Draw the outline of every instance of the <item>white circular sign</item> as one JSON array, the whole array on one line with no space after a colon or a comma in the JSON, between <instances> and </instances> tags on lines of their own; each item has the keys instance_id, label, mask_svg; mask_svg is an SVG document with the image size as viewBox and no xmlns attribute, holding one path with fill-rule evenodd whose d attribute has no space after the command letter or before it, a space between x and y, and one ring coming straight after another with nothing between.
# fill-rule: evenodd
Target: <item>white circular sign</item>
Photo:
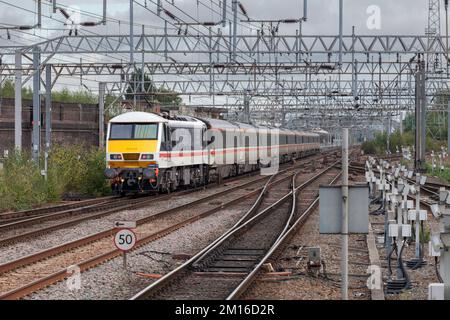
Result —
<instances>
[{"instance_id":1,"label":"white circular sign","mask_svg":"<svg viewBox=\"0 0 450 320\"><path fill-rule=\"evenodd\" d=\"M134 246L136 242L136 236L134 232L128 229L121 229L115 234L114 241L115 245L119 250L123 251L127 251L131 250Z\"/></svg>"}]
</instances>

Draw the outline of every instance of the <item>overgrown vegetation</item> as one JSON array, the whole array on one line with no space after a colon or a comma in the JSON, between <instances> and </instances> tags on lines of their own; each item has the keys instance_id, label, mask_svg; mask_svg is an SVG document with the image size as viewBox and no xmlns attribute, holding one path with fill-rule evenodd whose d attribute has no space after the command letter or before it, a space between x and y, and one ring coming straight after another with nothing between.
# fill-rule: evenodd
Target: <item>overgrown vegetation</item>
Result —
<instances>
[{"instance_id":1,"label":"overgrown vegetation","mask_svg":"<svg viewBox=\"0 0 450 320\"><path fill-rule=\"evenodd\" d=\"M70 91L68 88L64 88L60 91L54 90L52 92L52 99L54 102L67 103L98 104L98 96L94 94L87 90ZM6 80L1 90L1 96L4 98L14 98L15 91L14 84L11 80ZM32 89L30 87L22 88L22 98L31 100L33 93Z\"/></svg>"},{"instance_id":2,"label":"overgrown vegetation","mask_svg":"<svg viewBox=\"0 0 450 320\"><path fill-rule=\"evenodd\" d=\"M137 100L143 100L149 105L175 106L181 104L182 100L178 93L169 90L162 87L157 87L148 74L144 74L144 86L146 94L142 94L142 71L139 68L131 74L126 87L126 91L124 95L120 97L127 100L132 100L134 91L141 94L137 95ZM52 102L67 103L98 104L98 95L86 89L72 91L67 88L59 90L52 90ZM108 117L113 117L123 112L120 106L119 96L109 95L105 95L105 104L108 108ZM12 80L6 79L0 89L0 97L13 99L15 95L15 88ZM33 91L29 86L22 88L22 98L30 100L33 98Z\"/></svg>"},{"instance_id":3,"label":"overgrown vegetation","mask_svg":"<svg viewBox=\"0 0 450 320\"><path fill-rule=\"evenodd\" d=\"M385 154L388 148L387 143L387 133L376 133L374 140L364 142L362 145L362 150L367 154ZM397 130L390 135L389 144L389 151L396 154L397 150L400 151L402 146L409 146L414 144L414 136L412 132L407 132L400 134L399 130Z\"/></svg>"},{"instance_id":4,"label":"overgrown vegetation","mask_svg":"<svg viewBox=\"0 0 450 320\"><path fill-rule=\"evenodd\" d=\"M59 201L64 195L100 196L109 194L110 190L103 175L103 171L105 166L104 151L96 149L91 149L81 146L59 147L55 146L50 154L48 159L49 167L47 181L41 176L40 169L32 160L29 153L12 152L3 162L3 168L0 172L0 210L11 209L17 210L25 209L45 203Z\"/></svg>"},{"instance_id":5,"label":"overgrown vegetation","mask_svg":"<svg viewBox=\"0 0 450 320\"><path fill-rule=\"evenodd\" d=\"M447 114L444 112L432 112L427 112L426 127L426 151L439 151L442 146L446 145L447 139ZM398 129L390 135L390 142L389 151L392 153L396 152L397 148L401 152L401 146L413 146L415 139L415 121L414 114L408 114L403 121L404 133L401 135ZM368 154L385 154L387 150L387 133L378 133L373 140L364 142L362 146L363 151ZM440 95L436 97L437 101L449 101L450 96Z\"/></svg>"},{"instance_id":6,"label":"overgrown vegetation","mask_svg":"<svg viewBox=\"0 0 450 320\"><path fill-rule=\"evenodd\" d=\"M32 161L29 153L20 153L12 152L3 162L3 169L0 168L0 210L16 209L15 210L25 209L45 203L58 201L65 195L100 196L109 194L110 190L103 175L105 164L104 151L83 146L58 147L54 146L49 156L48 163L49 169L46 180L41 175L41 168ZM178 93L156 86L148 75L144 74L144 86L146 94L140 94L137 99L143 99L150 105L156 104L167 105L179 105L182 101ZM131 76L128 81L126 93L122 96L106 95L105 104L108 108L107 118L114 116L116 108L119 113L123 112L120 103L116 103L120 98L133 99L133 91L142 92L142 72L138 69ZM70 91L67 87L60 90L52 90L52 101L64 103L98 104L98 96L87 90ZM14 82L6 79L0 87L0 98L14 98L15 94ZM34 94L30 87L22 88L22 98L31 100Z\"/></svg>"},{"instance_id":7,"label":"overgrown vegetation","mask_svg":"<svg viewBox=\"0 0 450 320\"><path fill-rule=\"evenodd\" d=\"M434 171L430 163L427 163L426 166L426 174L431 176L435 176L440 178L446 181L450 181L450 169L446 168L445 168L442 170L439 169L437 165L437 167Z\"/></svg>"}]
</instances>

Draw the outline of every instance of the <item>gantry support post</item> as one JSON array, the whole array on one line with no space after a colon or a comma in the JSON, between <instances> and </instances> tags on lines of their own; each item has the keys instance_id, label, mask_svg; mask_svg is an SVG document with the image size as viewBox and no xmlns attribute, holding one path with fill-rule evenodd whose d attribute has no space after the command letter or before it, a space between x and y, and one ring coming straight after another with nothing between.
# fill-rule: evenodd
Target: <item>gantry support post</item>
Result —
<instances>
[{"instance_id":1,"label":"gantry support post","mask_svg":"<svg viewBox=\"0 0 450 320\"><path fill-rule=\"evenodd\" d=\"M423 172L425 165L425 158L426 136L426 109L425 66L425 62L421 61L419 64L419 69L415 75L416 79L416 92L415 115L416 126L415 143L415 170L418 172Z\"/></svg>"},{"instance_id":2,"label":"gantry support post","mask_svg":"<svg viewBox=\"0 0 450 320\"><path fill-rule=\"evenodd\" d=\"M22 54L19 49L15 54L15 136L14 134L15 140L15 148L18 152L22 150Z\"/></svg>"},{"instance_id":3,"label":"gantry support post","mask_svg":"<svg viewBox=\"0 0 450 320\"><path fill-rule=\"evenodd\" d=\"M99 122L98 120L99 126L99 148L102 149L104 148L105 135L104 134L104 121L105 117L104 112L104 106L105 102L104 98L105 90L105 83L100 81L99 86L99 112L98 117L99 115Z\"/></svg>"},{"instance_id":4,"label":"gantry support post","mask_svg":"<svg viewBox=\"0 0 450 320\"><path fill-rule=\"evenodd\" d=\"M41 121L40 88L40 51L39 47L34 47L33 52L33 67L34 71L33 80L33 111L32 134L32 157L34 162L39 164L40 149L41 137Z\"/></svg>"},{"instance_id":5,"label":"gantry support post","mask_svg":"<svg viewBox=\"0 0 450 320\"><path fill-rule=\"evenodd\" d=\"M448 121L447 126L448 124L447 144L448 145L447 150L447 154L449 154L450 156L450 99L448 102L447 114L448 112Z\"/></svg>"},{"instance_id":6,"label":"gantry support post","mask_svg":"<svg viewBox=\"0 0 450 320\"><path fill-rule=\"evenodd\" d=\"M51 73L51 65L47 64L45 68L45 87L46 91L45 102L45 159L44 157L45 163L44 169L45 175L46 179L48 175L48 158L51 146L51 130L52 123L51 125L52 119L52 97L51 92L52 88Z\"/></svg>"}]
</instances>

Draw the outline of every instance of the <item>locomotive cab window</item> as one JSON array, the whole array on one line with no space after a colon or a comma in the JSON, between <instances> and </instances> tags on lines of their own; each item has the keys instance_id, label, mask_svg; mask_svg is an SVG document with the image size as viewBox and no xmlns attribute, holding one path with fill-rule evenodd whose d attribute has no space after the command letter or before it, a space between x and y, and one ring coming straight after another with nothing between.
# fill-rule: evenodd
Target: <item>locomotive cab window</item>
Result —
<instances>
[{"instance_id":1,"label":"locomotive cab window","mask_svg":"<svg viewBox=\"0 0 450 320\"><path fill-rule=\"evenodd\" d=\"M131 124L112 124L111 127L110 135L110 139L124 139L129 140L127 139L132 139L133 131L133 125Z\"/></svg>"},{"instance_id":2,"label":"locomotive cab window","mask_svg":"<svg viewBox=\"0 0 450 320\"><path fill-rule=\"evenodd\" d=\"M157 139L157 125L155 124L136 124L135 126L134 139Z\"/></svg>"},{"instance_id":3,"label":"locomotive cab window","mask_svg":"<svg viewBox=\"0 0 450 320\"><path fill-rule=\"evenodd\" d=\"M158 137L158 124L111 124L110 136L109 139L112 140L156 140Z\"/></svg>"}]
</instances>

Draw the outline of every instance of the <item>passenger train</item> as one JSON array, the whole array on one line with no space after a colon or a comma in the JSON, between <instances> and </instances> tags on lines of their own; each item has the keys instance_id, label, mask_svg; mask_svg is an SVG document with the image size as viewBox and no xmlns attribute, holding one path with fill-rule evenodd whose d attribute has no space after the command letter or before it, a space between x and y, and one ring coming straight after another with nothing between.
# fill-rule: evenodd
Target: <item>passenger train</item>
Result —
<instances>
[{"instance_id":1,"label":"passenger train","mask_svg":"<svg viewBox=\"0 0 450 320\"><path fill-rule=\"evenodd\" d=\"M183 116L174 117L142 112L127 112L111 119L108 124L106 147L107 167L105 171L106 178L110 180L112 188L115 194L144 193L153 191L168 192L184 187L194 187L263 168L268 168L308 155L318 153L320 149L320 138L319 134L266 127L214 119L206 119Z\"/></svg>"}]
</instances>

